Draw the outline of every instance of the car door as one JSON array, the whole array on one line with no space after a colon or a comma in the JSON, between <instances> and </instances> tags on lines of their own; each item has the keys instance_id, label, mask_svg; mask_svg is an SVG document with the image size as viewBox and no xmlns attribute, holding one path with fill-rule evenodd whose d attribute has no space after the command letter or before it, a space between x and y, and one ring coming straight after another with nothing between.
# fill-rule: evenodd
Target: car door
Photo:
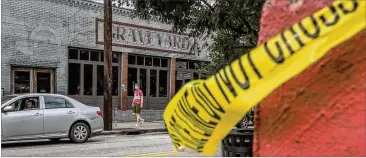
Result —
<instances>
[{"instance_id":1,"label":"car door","mask_svg":"<svg viewBox=\"0 0 366 158\"><path fill-rule=\"evenodd\" d=\"M44 103L45 107L44 112L44 133L46 136L49 135L67 135L70 127L76 118L77 116L77 112L76 110L68 100L62 97L48 96L43 96Z\"/></svg>"},{"instance_id":2,"label":"car door","mask_svg":"<svg viewBox=\"0 0 366 158\"><path fill-rule=\"evenodd\" d=\"M6 140L11 139L15 139L30 138L39 137L43 136L43 110L41 109L40 98L39 96L34 96L30 97L26 97L20 98L9 104L3 107L1 119L2 119L2 135ZM25 108L27 103L27 102L31 102L35 103L33 108ZM11 111L3 111L8 105L13 107Z\"/></svg>"}]
</instances>

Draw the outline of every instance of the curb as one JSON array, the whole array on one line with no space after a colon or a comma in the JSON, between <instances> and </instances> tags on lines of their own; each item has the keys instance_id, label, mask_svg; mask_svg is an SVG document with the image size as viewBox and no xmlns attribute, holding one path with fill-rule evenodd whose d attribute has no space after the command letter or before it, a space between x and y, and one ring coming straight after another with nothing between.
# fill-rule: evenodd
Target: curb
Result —
<instances>
[{"instance_id":1,"label":"curb","mask_svg":"<svg viewBox=\"0 0 366 158\"><path fill-rule=\"evenodd\" d=\"M167 129L165 128L157 128L155 129L128 129L116 130L108 131L104 131L96 135L138 135L148 133L163 132L167 132Z\"/></svg>"}]
</instances>

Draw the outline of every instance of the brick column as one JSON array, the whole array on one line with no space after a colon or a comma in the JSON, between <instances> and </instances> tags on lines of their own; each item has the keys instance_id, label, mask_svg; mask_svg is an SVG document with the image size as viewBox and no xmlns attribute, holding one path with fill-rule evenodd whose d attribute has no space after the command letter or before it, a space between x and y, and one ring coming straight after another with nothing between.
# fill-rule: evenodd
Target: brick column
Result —
<instances>
[{"instance_id":1,"label":"brick column","mask_svg":"<svg viewBox=\"0 0 366 158\"><path fill-rule=\"evenodd\" d=\"M125 89L126 88L128 87L127 83L128 85L128 53L122 53L122 65L121 69L122 71L121 76L122 80L122 84L125 85ZM122 111L126 111L127 110L127 106L128 102L127 101L127 92L123 92L121 96L122 96L121 99Z\"/></svg>"},{"instance_id":2,"label":"brick column","mask_svg":"<svg viewBox=\"0 0 366 158\"><path fill-rule=\"evenodd\" d=\"M171 63L170 68L171 66L170 73L170 82L171 80L170 84L171 82L170 87L170 100L175 94L175 88L176 82L175 84L176 76L176 59L174 58L171 59Z\"/></svg>"}]
</instances>

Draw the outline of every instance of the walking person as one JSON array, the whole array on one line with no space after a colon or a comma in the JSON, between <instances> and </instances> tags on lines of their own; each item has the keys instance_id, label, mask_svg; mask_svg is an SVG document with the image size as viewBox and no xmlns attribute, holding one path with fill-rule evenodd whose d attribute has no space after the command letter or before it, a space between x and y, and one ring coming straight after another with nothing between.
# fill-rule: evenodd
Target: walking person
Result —
<instances>
[{"instance_id":1,"label":"walking person","mask_svg":"<svg viewBox=\"0 0 366 158\"><path fill-rule=\"evenodd\" d=\"M136 127L140 127L144 123L144 119L142 119L140 114L141 110L143 107L143 93L141 89L140 88L138 83L137 82L134 86L134 96L132 104L133 113L132 114L136 116L136 122L137 120Z\"/></svg>"}]
</instances>

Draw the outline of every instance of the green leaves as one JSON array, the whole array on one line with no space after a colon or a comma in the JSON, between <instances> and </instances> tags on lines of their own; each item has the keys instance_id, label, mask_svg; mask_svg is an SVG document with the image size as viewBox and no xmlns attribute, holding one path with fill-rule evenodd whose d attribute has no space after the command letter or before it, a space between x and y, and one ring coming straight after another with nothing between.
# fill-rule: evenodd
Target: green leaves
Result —
<instances>
[{"instance_id":1,"label":"green leaves","mask_svg":"<svg viewBox=\"0 0 366 158\"><path fill-rule=\"evenodd\" d=\"M209 75L214 73L238 57L245 53L246 53L256 46L257 38L259 30L259 21L264 0L129 0L131 5L134 7L134 15L146 20L157 17L162 21L173 25L172 30L178 33L189 32L191 36L210 39L214 42L207 47L210 52L211 63L200 65L202 73ZM125 0L114 0L117 1L127 1Z\"/></svg>"}]
</instances>

